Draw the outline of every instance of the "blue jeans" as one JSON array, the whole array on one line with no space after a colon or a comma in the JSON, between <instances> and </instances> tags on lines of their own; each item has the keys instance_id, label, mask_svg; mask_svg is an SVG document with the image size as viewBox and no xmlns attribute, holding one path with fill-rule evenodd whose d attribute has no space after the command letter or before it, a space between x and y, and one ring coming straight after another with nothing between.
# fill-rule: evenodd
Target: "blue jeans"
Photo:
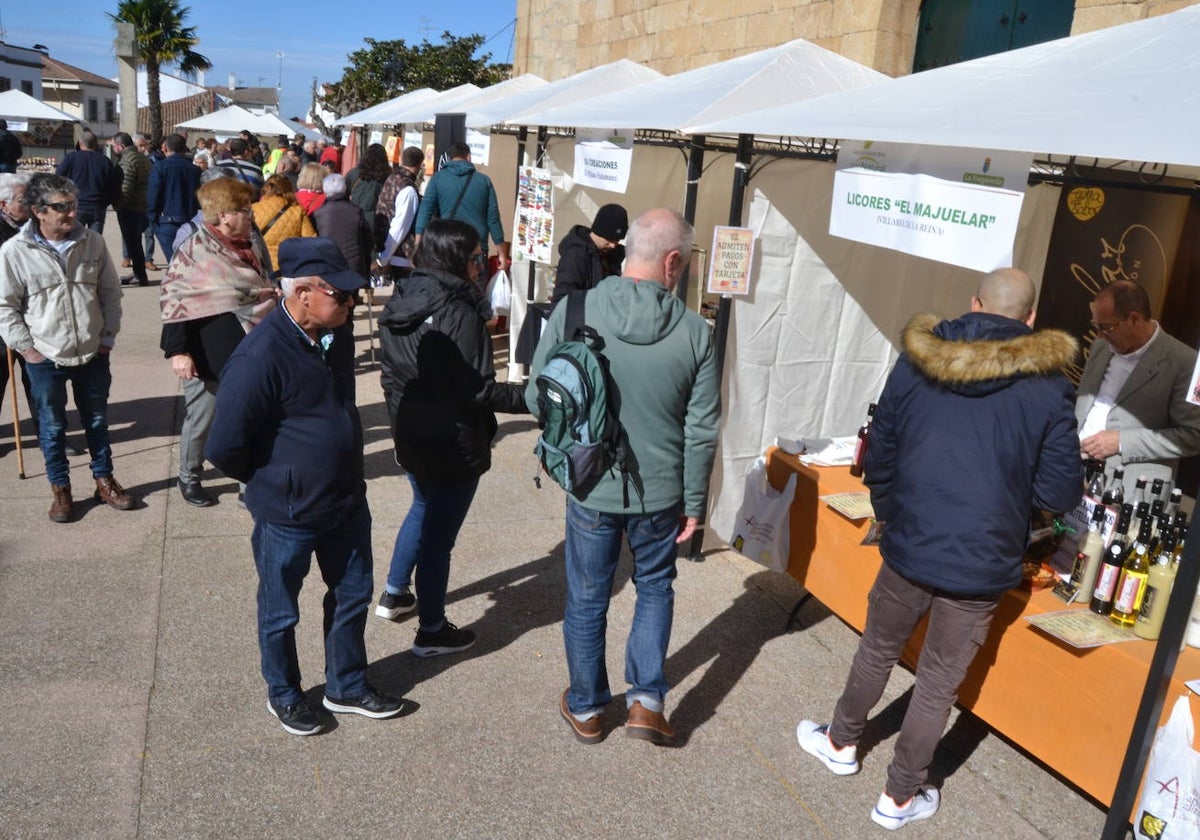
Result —
<instances>
[{"instance_id":1,"label":"blue jeans","mask_svg":"<svg viewBox=\"0 0 1200 840\"><path fill-rule=\"evenodd\" d=\"M106 216L106 207L97 208L80 206L77 210L77 214L76 219L81 225L97 233L103 233Z\"/></svg>"},{"instance_id":2,"label":"blue jeans","mask_svg":"<svg viewBox=\"0 0 1200 840\"><path fill-rule=\"evenodd\" d=\"M298 597L315 551L318 566L327 588L323 603L324 621L326 696L353 700L365 695L367 658L363 632L372 598L373 568L370 532L372 519L365 499L356 511L338 524L322 528L283 525L256 521L252 534L252 546L259 582L257 597L261 667L271 701L277 705L289 705L302 699L301 678L295 642L295 628L299 620Z\"/></svg>"},{"instance_id":3,"label":"blue jeans","mask_svg":"<svg viewBox=\"0 0 1200 840\"><path fill-rule=\"evenodd\" d=\"M113 471L111 448L107 423L107 403L112 379L108 353L101 353L85 364L77 366L59 366L49 359L36 363L26 363L25 371L28 375L38 417L39 443L45 459L47 477L51 485L64 486L70 483L69 464L66 452L66 385L71 383L75 404L80 417L91 456L90 468L93 477L111 476Z\"/></svg>"},{"instance_id":4,"label":"blue jeans","mask_svg":"<svg viewBox=\"0 0 1200 840\"><path fill-rule=\"evenodd\" d=\"M627 706L638 700L649 711L661 712L668 687L663 671L672 626L677 547L675 542L680 526L681 505L651 514L610 514L589 510L568 497L566 516L566 554L567 600L563 628L570 683L567 700L571 713L582 718L597 714L611 699L605 656L606 617L624 533L627 538L634 565L632 579L636 592L635 610L626 648Z\"/></svg>"},{"instance_id":5,"label":"blue jeans","mask_svg":"<svg viewBox=\"0 0 1200 840\"><path fill-rule=\"evenodd\" d=\"M168 265L173 255L173 244L179 229L185 222L166 221L160 218L155 227L155 234L162 251L164 265Z\"/></svg>"},{"instance_id":6,"label":"blue jeans","mask_svg":"<svg viewBox=\"0 0 1200 840\"><path fill-rule=\"evenodd\" d=\"M413 502L397 536L387 582L387 591L397 593L411 583L414 567L419 621L421 629L432 631L440 629L445 620L445 602L448 585L450 554L478 487L478 478L452 483L420 481L408 474L413 493Z\"/></svg>"}]
</instances>

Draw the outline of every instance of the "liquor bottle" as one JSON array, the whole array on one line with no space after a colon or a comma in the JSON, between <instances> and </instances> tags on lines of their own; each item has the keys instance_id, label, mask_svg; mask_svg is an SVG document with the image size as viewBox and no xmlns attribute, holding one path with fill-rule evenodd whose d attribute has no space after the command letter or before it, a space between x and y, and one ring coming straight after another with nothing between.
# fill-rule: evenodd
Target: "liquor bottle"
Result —
<instances>
[{"instance_id":1,"label":"liquor bottle","mask_svg":"<svg viewBox=\"0 0 1200 840\"><path fill-rule=\"evenodd\" d=\"M1096 577L1105 552L1105 539L1103 533L1105 507L1096 504L1087 534L1079 546L1071 581L1077 588L1082 597L1090 597L1094 590Z\"/></svg>"},{"instance_id":2,"label":"liquor bottle","mask_svg":"<svg viewBox=\"0 0 1200 840\"><path fill-rule=\"evenodd\" d=\"M1124 565L1126 550L1126 534L1130 524L1132 513L1130 505L1124 505L1118 522L1117 532L1105 555L1097 577L1089 607L1092 611L1102 615L1107 615L1111 612L1118 579Z\"/></svg>"},{"instance_id":3,"label":"liquor bottle","mask_svg":"<svg viewBox=\"0 0 1200 840\"><path fill-rule=\"evenodd\" d=\"M1134 632L1138 637L1149 640L1158 639L1178 566L1172 562L1174 547L1174 536L1168 532L1163 536L1160 550L1149 572L1143 602L1134 626Z\"/></svg>"},{"instance_id":4,"label":"liquor bottle","mask_svg":"<svg viewBox=\"0 0 1200 840\"><path fill-rule=\"evenodd\" d=\"M1127 558L1118 580L1110 620L1122 627L1132 627L1141 608L1150 567L1150 558L1148 554L1148 548L1151 537L1152 521L1147 517L1142 519L1137 538Z\"/></svg>"},{"instance_id":5,"label":"liquor bottle","mask_svg":"<svg viewBox=\"0 0 1200 840\"><path fill-rule=\"evenodd\" d=\"M1102 499L1105 491L1105 475L1103 462L1096 459L1086 459L1085 465L1088 472L1087 485L1087 492L1088 496L1098 501Z\"/></svg>"},{"instance_id":6,"label":"liquor bottle","mask_svg":"<svg viewBox=\"0 0 1200 840\"><path fill-rule=\"evenodd\" d=\"M850 475L857 477L863 475L863 465L869 443L870 425L878 404L870 403L868 409L868 416L859 429L857 435L857 440L852 463L850 467Z\"/></svg>"},{"instance_id":7,"label":"liquor bottle","mask_svg":"<svg viewBox=\"0 0 1200 840\"><path fill-rule=\"evenodd\" d=\"M1177 512L1182 499L1182 490L1179 488L1173 488L1170 493L1165 512L1173 516Z\"/></svg>"},{"instance_id":8,"label":"liquor bottle","mask_svg":"<svg viewBox=\"0 0 1200 840\"><path fill-rule=\"evenodd\" d=\"M1136 479L1134 493L1131 501L1135 506L1139 506L1144 502L1149 508L1150 499L1148 493L1148 479L1145 475L1141 475Z\"/></svg>"},{"instance_id":9,"label":"liquor bottle","mask_svg":"<svg viewBox=\"0 0 1200 840\"><path fill-rule=\"evenodd\" d=\"M1111 493L1111 505L1120 506L1124 503L1125 490L1123 481L1124 473L1124 468L1117 468L1114 472L1112 480L1109 485L1109 489Z\"/></svg>"},{"instance_id":10,"label":"liquor bottle","mask_svg":"<svg viewBox=\"0 0 1200 840\"><path fill-rule=\"evenodd\" d=\"M1162 500L1165 504L1164 494L1165 482L1163 478L1155 478L1151 484L1151 503L1153 508L1154 501Z\"/></svg>"}]
</instances>

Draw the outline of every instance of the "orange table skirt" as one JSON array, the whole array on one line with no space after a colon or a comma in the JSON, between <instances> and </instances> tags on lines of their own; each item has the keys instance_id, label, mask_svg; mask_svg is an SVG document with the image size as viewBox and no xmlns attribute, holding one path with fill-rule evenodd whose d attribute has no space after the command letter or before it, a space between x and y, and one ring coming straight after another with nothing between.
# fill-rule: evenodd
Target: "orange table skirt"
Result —
<instances>
[{"instance_id":1,"label":"orange table skirt","mask_svg":"<svg viewBox=\"0 0 1200 840\"><path fill-rule=\"evenodd\" d=\"M1155 645L1142 639L1079 651L1033 628L1022 617L1067 608L1049 589L1032 593L1017 588L1002 596L988 637L960 689L959 704L1106 806L1111 801ZM781 490L792 472L799 474L791 511L789 574L839 617L861 634L865 623L868 592L882 563L877 546L862 546L869 522L851 521L819 501L819 496L866 489L845 467L817 468L804 466L795 457L773 448L767 452L769 482ZM1163 715L1164 723L1176 696L1187 691L1182 681L1200 676L1200 651L1188 647L1180 657ZM904 663L913 668L924 634L923 622L905 650Z\"/></svg>"}]
</instances>

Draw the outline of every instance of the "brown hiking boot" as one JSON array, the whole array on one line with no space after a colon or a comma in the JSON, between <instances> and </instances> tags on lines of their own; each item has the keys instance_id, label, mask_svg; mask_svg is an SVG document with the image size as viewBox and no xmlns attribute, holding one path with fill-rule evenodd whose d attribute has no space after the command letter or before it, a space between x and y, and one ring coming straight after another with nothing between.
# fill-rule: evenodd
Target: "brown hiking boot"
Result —
<instances>
[{"instance_id":1,"label":"brown hiking boot","mask_svg":"<svg viewBox=\"0 0 1200 840\"><path fill-rule=\"evenodd\" d=\"M650 711L643 706L640 701L635 701L628 709L629 716L626 726L626 733L628 737L651 741L656 744L668 744L675 738L675 733L662 713Z\"/></svg>"},{"instance_id":2,"label":"brown hiking boot","mask_svg":"<svg viewBox=\"0 0 1200 840\"><path fill-rule=\"evenodd\" d=\"M73 514L73 503L71 487L69 484L60 486L56 485L51 485L53 496L53 502L48 514L51 521L58 523L66 523L71 521Z\"/></svg>"},{"instance_id":3,"label":"brown hiking boot","mask_svg":"<svg viewBox=\"0 0 1200 840\"><path fill-rule=\"evenodd\" d=\"M95 477L96 491L93 497L119 510L131 510L135 504L134 498L128 494L112 476Z\"/></svg>"}]
</instances>

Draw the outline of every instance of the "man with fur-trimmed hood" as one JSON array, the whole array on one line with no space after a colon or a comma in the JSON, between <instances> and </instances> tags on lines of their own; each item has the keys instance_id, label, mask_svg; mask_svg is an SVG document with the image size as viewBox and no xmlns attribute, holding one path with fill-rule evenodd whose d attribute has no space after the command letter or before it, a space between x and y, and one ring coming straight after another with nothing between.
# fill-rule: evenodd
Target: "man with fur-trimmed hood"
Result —
<instances>
[{"instance_id":1,"label":"man with fur-trimmed hood","mask_svg":"<svg viewBox=\"0 0 1200 840\"><path fill-rule=\"evenodd\" d=\"M1019 584L1032 509L1066 512L1080 501L1083 486L1072 387L1061 371L1076 356L1076 340L1056 330L1033 332L1035 287L1025 272L1007 267L984 276L968 314L945 322L932 315L917 315L904 330L903 351L887 381L874 417L864 469L876 516L885 523L881 546L883 564L870 594L866 625L843 693L828 725L802 719L796 730L800 746L838 776L858 772L856 747L869 713L881 697L891 671L920 618L929 612L929 622L916 673L916 682L883 791L870 817L889 830L935 815L939 805L939 790L925 787L928 768L965 674L986 636L1001 593Z\"/></svg>"}]
</instances>

